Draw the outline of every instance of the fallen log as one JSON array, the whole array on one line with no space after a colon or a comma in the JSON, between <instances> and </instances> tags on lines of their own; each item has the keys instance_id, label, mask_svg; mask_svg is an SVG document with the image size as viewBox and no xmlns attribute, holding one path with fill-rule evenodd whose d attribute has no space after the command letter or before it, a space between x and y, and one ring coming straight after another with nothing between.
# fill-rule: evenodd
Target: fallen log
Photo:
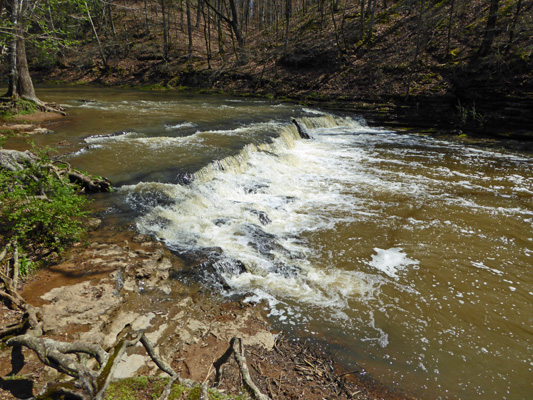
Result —
<instances>
[{"instance_id":1,"label":"fallen log","mask_svg":"<svg viewBox=\"0 0 533 400\"><path fill-rule=\"evenodd\" d=\"M305 139L311 139L310 135L306 132L304 128L298 123L296 119L292 119L292 123L295 124L300 137L300 138Z\"/></svg>"},{"instance_id":2,"label":"fallen log","mask_svg":"<svg viewBox=\"0 0 533 400\"><path fill-rule=\"evenodd\" d=\"M90 193L109 192L111 189L111 184L105 179L94 179L86 175L76 171L68 171L67 174L70 182L78 185L82 187L85 193Z\"/></svg>"}]
</instances>

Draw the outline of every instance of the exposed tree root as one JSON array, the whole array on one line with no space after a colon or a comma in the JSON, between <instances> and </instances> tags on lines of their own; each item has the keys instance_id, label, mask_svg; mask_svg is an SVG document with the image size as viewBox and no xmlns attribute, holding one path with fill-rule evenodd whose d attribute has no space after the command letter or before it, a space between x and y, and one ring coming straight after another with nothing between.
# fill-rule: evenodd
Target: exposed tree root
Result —
<instances>
[{"instance_id":1,"label":"exposed tree root","mask_svg":"<svg viewBox=\"0 0 533 400\"><path fill-rule=\"evenodd\" d=\"M191 387L200 387L200 399L208 399L208 387L206 382L201 383L188 379L184 379L157 355L153 345L142 331L134 332L128 325L119 336L116 345L108 352L104 351L99 345L81 342L70 343L58 341L42 337L42 331L30 330L25 334L13 337L6 341L7 346L24 346L34 351L42 363L72 377L73 381L49 384L37 395L36 399L45 398L54 395L67 394L82 400L103 400L107 389L119 361L127 349L141 343L151 358L160 369L172 377L157 400L168 400L173 384L177 381L183 385ZM251 379L247 365L241 339L233 338L230 342L230 346L224 355L214 363L219 378L220 368L233 354L239 367L244 385L253 397L258 400L270 400L269 396L263 395ZM88 355L97 361L100 367L97 371L89 367L83 361L82 354Z\"/></svg>"},{"instance_id":2,"label":"exposed tree root","mask_svg":"<svg viewBox=\"0 0 533 400\"><path fill-rule=\"evenodd\" d=\"M228 361L232 354L233 354L242 376L243 384L253 397L258 400L270 400L270 398L261 392L259 389L251 379L244 354L244 348L241 339L235 337L231 339L229 348L220 358L213 363L216 371L215 380L215 385L218 385L221 375L221 367Z\"/></svg>"},{"instance_id":3,"label":"exposed tree root","mask_svg":"<svg viewBox=\"0 0 533 400\"><path fill-rule=\"evenodd\" d=\"M17 292L10 277L5 272L0 272L0 281L4 287L0 292L0 297L13 308L24 312L22 319L17 323L0 330L0 339L5 340L6 345L16 348L25 347L34 351L42 363L73 378L73 381L48 384L35 399L46 398L62 394L83 400L103 400L108 387L119 361L128 348L141 343L149 356L160 370L172 377L158 400L168 400L174 382L178 381L182 385L190 387L200 387L200 399L208 399L208 390L207 379L202 383L188 379L184 379L158 355L154 346L143 331L134 332L129 325L118 335L116 345L107 352L99 345L81 342L67 343L44 337L39 310L27 303ZM269 397L263 394L251 379L244 354L244 348L240 338L232 338L228 349L223 356L213 363L216 372L215 387L220 380L222 366L234 355L242 377L243 384L253 397L258 400L269 400ZM93 357L99 365L99 369L94 369L86 361ZM4 260L8 251L7 247L0 252L0 258Z\"/></svg>"},{"instance_id":4,"label":"exposed tree root","mask_svg":"<svg viewBox=\"0 0 533 400\"><path fill-rule=\"evenodd\" d=\"M40 111L47 112L51 112L58 113L64 116L68 115L67 114L64 107L55 103L44 103L40 101L37 104Z\"/></svg>"}]
</instances>

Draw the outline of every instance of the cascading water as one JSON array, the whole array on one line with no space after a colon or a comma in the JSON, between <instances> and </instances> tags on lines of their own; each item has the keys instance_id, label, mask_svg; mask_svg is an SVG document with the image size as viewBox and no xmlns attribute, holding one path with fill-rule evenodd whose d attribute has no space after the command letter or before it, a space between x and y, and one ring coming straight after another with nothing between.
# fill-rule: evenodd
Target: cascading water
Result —
<instances>
[{"instance_id":1,"label":"cascading water","mask_svg":"<svg viewBox=\"0 0 533 400\"><path fill-rule=\"evenodd\" d=\"M273 103L198 97L174 99L134 92L119 100L102 98L84 103L69 102L78 113L95 112L106 121L77 133L89 147L72 157L72 164L125 183L110 200L129 217L134 216L137 229L154 236L178 253L208 255L208 261L197 267L198 278L224 295L241 294L248 301L266 300L273 323L281 329L327 342L340 361L351 367L354 362L386 384L425 398L527 398L533 391L532 299L533 295L533 172L531 155L480 149L452 142L370 128L356 117L341 117L314 110ZM313 139L300 140L292 116ZM112 125L109 121L120 115L131 115Z\"/></svg>"}]
</instances>

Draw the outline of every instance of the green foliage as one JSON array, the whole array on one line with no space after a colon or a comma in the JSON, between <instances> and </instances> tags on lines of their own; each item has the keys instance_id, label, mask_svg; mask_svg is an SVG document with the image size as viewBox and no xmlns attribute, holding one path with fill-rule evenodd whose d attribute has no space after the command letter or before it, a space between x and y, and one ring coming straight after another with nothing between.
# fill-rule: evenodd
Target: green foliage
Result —
<instances>
[{"instance_id":1,"label":"green foliage","mask_svg":"<svg viewBox=\"0 0 533 400\"><path fill-rule=\"evenodd\" d=\"M24 254L22 254L19 258L19 275L23 277L29 275L35 268L35 264Z\"/></svg>"},{"instance_id":2,"label":"green foliage","mask_svg":"<svg viewBox=\"0 0 533 400\"><path fill-rule=\"evenodd\" d=\"M29 252L36 253L45 249L59 251L63 250L66 245L78 240L85 230L82 224L82 218L88 214L85 208L87 202L86 198L78 195L76 188L65 179L55 174L49 166L49 159L46 157L25 169L20 171L0 170L0 234L8 241L16 241L23 252ZM33 265L27 259L23 258L22 263L21 274L28 274Z\"/></svg>"}]
</instances>

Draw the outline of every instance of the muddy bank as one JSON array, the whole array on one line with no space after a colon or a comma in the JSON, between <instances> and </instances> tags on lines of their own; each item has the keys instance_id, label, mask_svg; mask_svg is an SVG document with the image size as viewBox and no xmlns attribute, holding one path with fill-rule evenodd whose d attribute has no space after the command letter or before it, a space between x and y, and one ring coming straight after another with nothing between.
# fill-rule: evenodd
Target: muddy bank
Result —
<instances>
[{"instance_id":1,"label":"muddy bank","mask_svg":"<svg viewBox=\"0 0 533 400\"><path fill-rule=\"evenodd\" d=\"M34 113L28 114L19 114L8 120L2 120L0 117L0 137L5 136L29 136L37 134L45 134L53 132L54 128L61 123L63 116L62 114L50 112L36 111Z\"/></svg>"},{"instance_id":2,"label":"muddy bank","mask_svg":"<svg viewBox=\"0 0 533 400\"><path fill-rule=\"evenodd\" d=\"M308 399L339 398L373 399L378 398L407 398L401 395L391 393L365 377L362 371L342 371L325 355L299 341L272 330L262 315L266 308L263 304L253 305L225 299L212 293L208 293L199 285L188 286L171 278L173 272L183 268L183 262L171 253L160 243L126 229L109 226L90 233L87 241L75 245L57 265L41 270L26 281L21 292L27 302L40 308L46 337L67 342L81 341L98 344L107 349L112 347L123 328L128 325L135 329L145 329L147 337L156 345L159 353L184 378L210 382L214 379L211 363L225 352L232 337L241 337L245 346L251 376L262 391L274 399L304 398ZM66 378L52 368L44 367L33 352L26 349L19 352L4 347L0 353L0 399L27 398L35 394L48 382L57 382ZM135 376L159 376L160 372L141 346L129 350L120 362L115 375L117 379ZM224 394L238 395L242 390L237 367L234 361L225 368L220 389ZM0 312L1 326L7 326L21 316L2 305Z\"/></svg>"}]
</instances>

